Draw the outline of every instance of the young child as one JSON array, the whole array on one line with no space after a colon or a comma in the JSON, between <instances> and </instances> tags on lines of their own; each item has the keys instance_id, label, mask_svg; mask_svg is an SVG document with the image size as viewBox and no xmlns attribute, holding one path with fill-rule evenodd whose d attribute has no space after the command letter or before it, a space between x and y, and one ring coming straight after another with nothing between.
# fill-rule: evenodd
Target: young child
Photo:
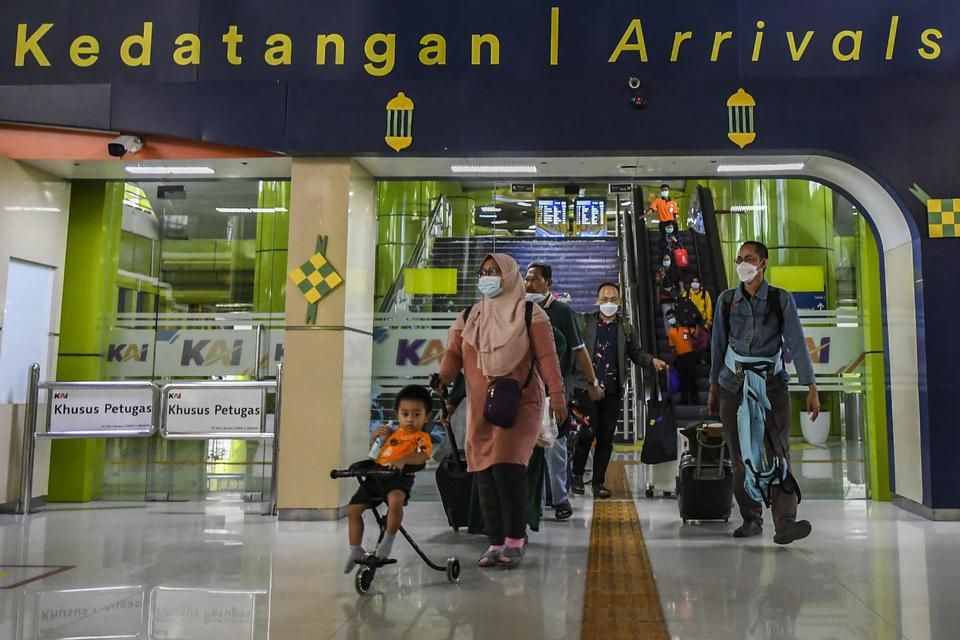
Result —
<instances>
[{"instance_id":1,"label":"young child","mask_svg":"<svg viewBox=\"0 0 960 640\"><path fill-rule=\"evenodd\" d=\"M371 433L370 444L383 435L385 440L376 461L378 465L400 470L407 465L424 465L430 457L433 448L429 434L422 430L430 415L432 402L430 392L422 386L411 385L402 389L396 397L395 406L398 427L392 432L389 427L382 425ZM390 478L368 478L365 486L361 486L351 499L348 507L349 537L350 550L344 572L349 574L356 565L355 561L366 556L362 545L364 529L363 513L366 509L375 507L385 500L388 506L386 533L375 553L378 558L386 559L390 556L395 536L401 526L403 518L403 508L409 498L414 481L413 474Z\"/></svg>"}]
</instances>

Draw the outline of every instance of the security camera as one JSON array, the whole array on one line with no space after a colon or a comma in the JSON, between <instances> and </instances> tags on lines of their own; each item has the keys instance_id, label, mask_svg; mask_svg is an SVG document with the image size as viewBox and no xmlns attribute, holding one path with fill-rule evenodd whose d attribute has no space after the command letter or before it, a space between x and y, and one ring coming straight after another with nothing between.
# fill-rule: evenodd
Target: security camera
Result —
<instances>
[{"instance_id":1,"label":"security camera","mask_svg":"<svg viewBox=\"0 0 960 640\"><path fill-rule=\"evenodd\" d=\"M639 89L641 85L641 80L636 77L630 77L628 80L628 85L630 89L635 90Z\"/></svg>"},{"instance_id":2,"label":"security camera","mask_svg":"<svg viewBox=\"0 0 960 640\"><path fill-rule=\"evenodd\" d=\"M119 158L129 154L135 154L143 148L143 142L139 137L128 135L121 135L108 143L108 152L110 156Z\"/></svg>"},{"instance_id":3,"label":"security camera","mask_svg":"<svg viewBox=\"0 0 960 640\"><path fill-rule=\"evenodd\" d=\"M637 110L641 110L645 108L648 104L647 98L638 95L631 98L629 102L633 108Z\"/></svg>"}]
</instances>

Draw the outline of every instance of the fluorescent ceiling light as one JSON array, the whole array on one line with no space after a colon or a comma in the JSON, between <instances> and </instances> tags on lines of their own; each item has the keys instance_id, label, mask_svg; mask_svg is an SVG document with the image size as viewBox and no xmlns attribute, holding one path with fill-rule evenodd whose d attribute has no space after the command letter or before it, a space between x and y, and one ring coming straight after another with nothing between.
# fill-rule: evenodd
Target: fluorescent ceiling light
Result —
<instances>
[{"instance_id":1,"label":"fluorescent ceiling light","mask_svg":"<svg viewBox=\"0 0 960 640\"><path fill-rule=\"evenodd\" d=\"M501 164L499 165L451 165L451 171L455 173L490 174L506 174L510 173L519 174L533 174L537 173L537 167L534 165L507 165Z\"/></svg>"},{"instance_id":2,"label":"fluorescent ceiling light","mask_svg":"<svg viewBox=\"0 0 960 640\"><path fill-rule=\"evenodd\" d=\"M516 205L522 207L530 207L533 205L529 202L521 201L516 202Z\"/></svg>"},{"instance_id":3,"label":"fluorescent ceiling light","mask_svg":"<svg viewBox=\"0 0 960 640\"><path fill-rule=\"evenodd\" d=\"M770 173L792 171L798 171L804 168L804 162L798 162L796 163L782 163L760 164L738 164L734 165L726 164L722 164L717 167L717 173Z\"/></svg>"},{"instance_id":4,"label":"fluorescent ceiling light","mask_svg":"<svg viewBox=\"0 0 960 640\"><path fill-rule=\"evenodd\" d=\"M482 206L481 211L485 213L497 213L501 211L502 211L502 209L498 207L494 206Z\"/></svg>"},{"instance_id":5,"label":"fluorescent ceiling light","mask_svg":"<svg viewBox=\"0 0 960 640\"><path fill-rule=\"evenodd\" d=\"M489 214L480 214L479 213L478 218L483 219L495 219L497 218L497 214L493 213Z\"/></svg>"},{"instance_id":6,"label":"fluorescent ceiling light","mask_svg":"<svg viewBox=\"0 0 960 640\"><path fill-rule=\"evenodd\" d=\"M731 213L748 212L763 212L767 210L767 206L763 205L733 205L730 209Z\"/></svg>"},{"instance_id":7,"label":"fluorescent ceiling light","mask_svg":"<svg viewBox=\"0 0 960 640\"><path fill-rule=\"evenodd\" d=\"M509 223L505 220L492 220L490 224L497 225L501 225Z\"/></svg>"},{"instance_id":8,"label":"fluorescent ceiling light","mask_svg":"<svg viewBox=\"0 0 960 640\"><path fill-rule=\"evenodd\" d=\"M31 206L6 206L4 211L15 212L50 212L57 213L62 212L60 208L53 207Z\"/></svg>"},{"instance_id":9,"label":"fluorescent ceiling light","mask_svg":"<svg viewBox=\"0 0 960 640\"><path fill-rule=\"evenodd\" d=\"M215 174L215 170L209 167L201 166L127 166L124 170L128 173L138 175L210 175Z\"/></svg>"},{"instance_id":10,"label":"fluorescent ceiling light","mask_svg":"<svg viewBox=\"0 0 960 640\"><path fill-rule=\"evenodd\" d=\"M537 229L537 225L531 225L527 228L530 230L535 230Z\"/></svg>"},{"instance_id":11,"label":"fluorescent ceiling light","mask_svg":"<svg viewBox=\"0 0 960 640\"><path fill-rule=\"evenodd\" d=\"M262 208L234 207L217 207L216 211L220 213L236 214L279 213L287 212L287 209L282 207Z\"/></svg>"}]
</instances>

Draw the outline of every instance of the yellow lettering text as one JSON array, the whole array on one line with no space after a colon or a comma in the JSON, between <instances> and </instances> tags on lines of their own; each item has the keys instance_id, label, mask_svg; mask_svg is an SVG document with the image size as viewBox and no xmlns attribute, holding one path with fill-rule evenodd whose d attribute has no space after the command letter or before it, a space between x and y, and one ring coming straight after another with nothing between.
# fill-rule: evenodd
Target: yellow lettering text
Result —
<instances>
[{"instance_id":1,"label":"yellow lettering text","mask_svg":"<svg viewBox=\"0 0 960 640\"><path fill-rule=\"evenodd\" d=\"M238 32L238 27L235 25L231 25L221 39L227 46L226 56L229 64L236 66L242 64L242 57L238 52L238 46L243 42L244 36Z\"/></svg>"},{"instance_id":2,"label":"yellow lettering text","mask_svg":"<svg viewBox=\"0 0 960 640\"><path fill-rule=\"evenodd\" d=\"M419 59L421 63L426 66L445 65L447 45L446 40L442 35L433 33L424 35L420 40L421 49L419 53Z\"/></svg>"},{"instance_id":3,"label":"yellow lettering text","mask_svg":"<svg viewBox=\"0 0 960 640\"><path fill-rule=\"evenodd\" d=\"M500 42L498 37L492 34L484 34L480 35L472 34L471 65L481 65L481 60L482 46L487 45L489 49L489 65L499 65L500 59Z\"/></svg>"},{"instance_id":4,"label":"yellow lettering text","mask_svg":"<svg viewBox=\"0 0 960 640\"><path fill-rule=\"evenodd\" d=\"M710 59L711 62L717 62L718 60L721 47L724 42L733 38L733 33L728 31L729 32L716 32Z\"/></svg>"},{"instance_id":5,"label":"yellow lettering text","mask_svg":"<svg viewBox=\"0 0 960 640\"><path fill-rule=\"evenodd\" d=\"M790 51L791 57L794 62L799 62L802 58L815 32L813 31L807 31L798 48L795 37L793 31L788 31L786 35Z\"/></svg>"},{"instance_id":6,"label":"yellow lettering text","mask_svg":"<svg viewBox=\"0 0 960 640\"><path fill-rule=\"evenodd\" d=\"M894 56L895 47L899 22L899 16L892 16L890 25L887 45L885 57L886 60L892 60Z\"/></svg>"},{"instance_id":7,"label":"yellow lettering text","mask_svg":"<svg viewBox=\"0 0 960 640\"><path fill-rule=\"evenodd\" d=\"M201 61L201 42L200 38L197 34L189 33L184 33L176 38L175 43L178 47L173 54L173 58L176 64L181 66L194 65L199 65Z\"/></svg>"},{"instance_id":8,"label":"yellow lettering text","mask_svg":"<svg viewBox=\"0 0 960 640\"><path fill-rule=\"evenodd\" d=\"M278 33L270 36L266 39L265 43L268 47L264 54L264 59L267 65L273 66L290 65L292 62L292 41L289 35Z\"/></svg>"},{"instance_id":9,"label":"yellow lettering text","mask_svg":"<svg viewBox=\"0 0 960 640\"><path fill-rule=\"evenodd\" d=\"M648 58L643 31L642 24L640 19L633 19L630 23L608 61L610 63L617 62L622 54L627 51L638 51L641 62L648 63Z\"/></svg>"},{"instance_id":10,"label":"yellow lettering text","mask_svg":"<svg viewBox=\"0 0 960 640\"><path fill-rule=\"evenodd\" d=\"M756 34L755 39L751 60L755 62L759 61L763 39L763 30L765 27L765 21L758 21L756 24L758 30Z\"/></svg>"},{"instance_id":11,"label":"yellow lettering text","mask_svg":"<svg viewBox=\"0 0 960 640\"><path fill-rule=\"evenodd\" d=\"M153 22L143 22L143 34L134 34L127 37L122 43L120 49L120 57L124 64L131 67L142 66L150 66L151 60L153 26ZM138 55L133 54L133 47L138 47L140 51Z\"/></svg>"},{"instance_id":12,"label":"yellow lettering text","mask_svg":"<svg viewBox=\"0 0 960 640\"><path fill-rule=\"evenodd\" d=\"M52 23L44 23L27 38L27 24L19 24L18 29L15 54L15 66L22 67L25 65L25 58L28 53L32 55L37 64L41 66L47 67L51 66L50 62L39 45L40 39L55 25Z\"/></svg>"},{"instance_id":13,"label":"yellow lettering text","mask_svg":"<svg viewBox=\"0 0 960 640\"><path fill-rule=\"evenodd\" d=\"M70 57L73 64L79 67L89 67L96 63L99 57L100 47L98 40L94 37L90 35L81 35L74 39L70 48Z\"/></svg>"},{"instance_id":14,"label":"yellow lettering text","mask_svg":"<svg viewBox=\"0 0 960 640\"><path fill-rule=\"evenodd\" d=\"M940 57L942 50L940 44L934 40L941 40L943 36L942 32L935 28L928 28L921 33L921 41L924 46L918 49L919 55L926 60L934 60Z\"/></svg>"},{"instance_id":15,"label":"yellow lettering text","mask_svg":"<svg viewBox=\"0 0 960 640\"><path fill-rule=\"evenodd\" d=\"M316 64L321 65L326 64L326 58L327 48L332 44L334 48L334 64L339 65L344 65L345 47L345 41L341 34L318 34L317 39Z\"/></svg>"},{"instance_id":16,"label":"yellow lettering text","mask_svg":"<svg viewBox=\"0 0 960 640\"><path fill-rule=\"evenodd\" d=\"M833 41L832 48L834 57L839 61L843 62L854 61L860 61L860 56L863 31L845 30L837 33ZM843 41L848 39L851 40L853 45L850 51L845 53L841 51L841 45Z\"/></svg>"},{"instance_id":17,"label":"yellow lettering text","mask_svg":"<svg viewBox=\"0 0 960 640\"><path fill-rule=\"evenodd\" d=\"M680 49L683 43L693 37L693 32L676 32L672 51L671 55L670 62L677 62Z\"/></svg>"},{"instance_id":18,"label":"yellow lettering text","mask_svg":"<svg viewBox=\"0 0 960 640\"><path fill-rule=\"evenodd\" d=\"M395 62L395 48L396 34L375 33L369 36L365 43L365 53L369 62L363 66L368 74L375 76L385 76L392 72ZM383 45L383 52L377 50L377 44Z\"/></svg>"}]
</instances>

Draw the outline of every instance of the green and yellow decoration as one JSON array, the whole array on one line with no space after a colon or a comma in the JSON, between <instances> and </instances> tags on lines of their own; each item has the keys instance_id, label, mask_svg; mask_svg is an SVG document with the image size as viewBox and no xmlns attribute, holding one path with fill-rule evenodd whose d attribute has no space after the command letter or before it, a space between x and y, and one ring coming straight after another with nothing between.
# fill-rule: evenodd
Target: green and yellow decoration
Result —
<instances>
[{"instance_id":1,"label":"green and yellow decoration","mask_svg":"<svg viewBox=\"0 0 960 640\"><path fill-rule=\"evenodd\" d=\"M756 140L754 114L756 103L755 99L740 87L737 92L730 96L727 102L728 114L728 138L742 149Z\"/></svg>"},{"instance_id":2,"label":"green and yellow decoration","mask_svg":"<svg viewBox=\"0 0 960 640\"><path fill-rule=\"evenodd\" d=\"M953 238L960 238L960 198L932 198L915 182L909 190L918 200L926 206L928 218L928 233L930 239Z\"/></svg>"},{"instance_id":3,"label":"green and yellow decoration","mask_svg":"<svg viewBox=\"0 0 960 640\"><path fill-rule=\"evenodd\" d=\"M327 236L317 236L316 253L308 260L290 273L290 278L305 297L308 303L305 324L315 324L317 315L317 305L324 297L343 283L343 279L325 257L327 246Z\"/></svg>"},{"instance_id":4,"label":"green and yellow decoration","mask_svg":"<svg viewBox=\"0 0 960 640\"><path fill-rule=\"evenodd\" d=\"M412 133L412 126L414 107L414 102L401 91L396 96L388 102L386 106L387 116L385 141L388 146L398 152L410 146L413 140Z\"/></svg>"}]
</instances>

